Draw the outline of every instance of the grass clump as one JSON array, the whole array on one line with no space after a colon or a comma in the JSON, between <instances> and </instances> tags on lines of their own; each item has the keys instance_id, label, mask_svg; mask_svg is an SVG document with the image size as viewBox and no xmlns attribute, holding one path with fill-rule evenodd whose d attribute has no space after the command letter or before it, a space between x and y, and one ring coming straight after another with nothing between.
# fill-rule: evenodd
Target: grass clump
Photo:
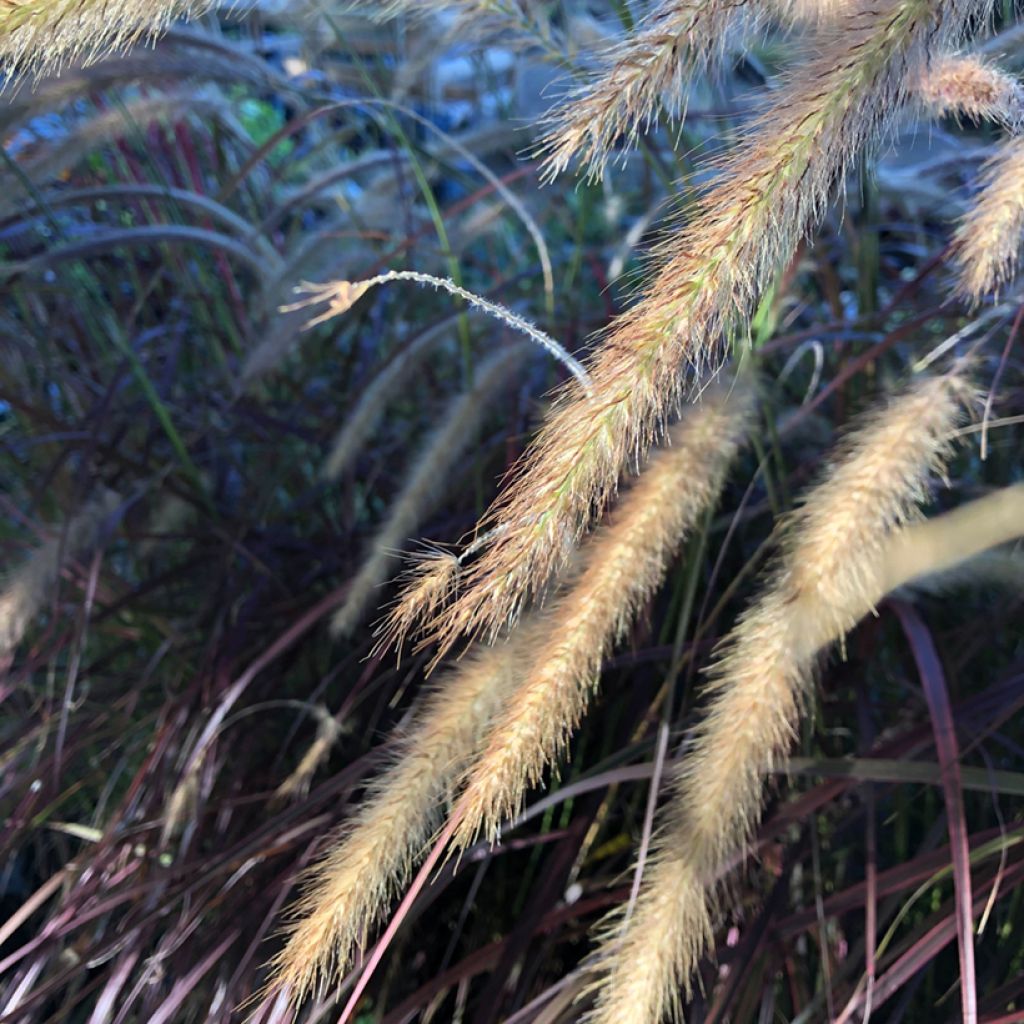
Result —
<instances>
[{"instance_id":1,"label":"grass clump","mask_svg":"<svg viewBox=\"0 0 1024 1024\"><path fill-rule=\"evenodd\" d=\"M21 1022L466 1021L868 1020L1015 1020L1024 997L1017 909L1024 887L1021 632L1020 299L1015 277L1022 231L1014 161L1021 106L1013 12L971 0L619 4L475 2L219 11L142 49L128 44L178 10L124 11L99 28L85 7L8 28L0 225L0 476L0 810L0 1017Z\"/></svg>"}]
</instances>

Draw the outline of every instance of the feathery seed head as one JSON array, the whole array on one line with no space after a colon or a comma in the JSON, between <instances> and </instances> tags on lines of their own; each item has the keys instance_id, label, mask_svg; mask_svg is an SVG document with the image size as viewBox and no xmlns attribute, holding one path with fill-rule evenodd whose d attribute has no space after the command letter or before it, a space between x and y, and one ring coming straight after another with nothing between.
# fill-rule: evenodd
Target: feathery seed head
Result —
<instances>
[{"instance_id":1,"label":"feathery seed head","mask_svg":"<svg viewBox=\"0 0 1024 1024\"><path fill-rule=\"evenodd\" d=\"M624 925L606 927L597 1002L590 1024L659 1024L667 1010L678 1010L676 993L690 985L698 963L711 944L716 890L730 859L740 852L760 819L765 777L783 762L794 739L818 653L870 611L881 596L886 540L925 495L926 480L942 463L968 387L960 376L923 381L864 421L847 438L821 483L810 490L800 508L785 523L780 563L759 599L742 615L721 650L709 676L709 706L694 743L674 781L672 801L633 915Z\"/></svg>"},{"instance_id":2,"label":"feathery seed head","mask_svg":"<svg viewBox=\"0 0 1024 1024\"><path fill-rule=\"evenodd\" d=\"M777 96L757 129L726 164L719 181L704 198L690 223L662 247L662 269L641 301L617 321L589 364L590 392L572 384L563 395L514 479L484 520L484 528L502 526L505 532L465 573L461 592L428 626L443 652L461 635L492 634L514 620L532 592L542 588L562 568L581 535L606 506L627 463L641 457L686 393L689 368L698 367L716 352L721 338L739 334L749 321L759 294L823 211L831 189L853 154L879 135L901 104L909 77L925 65L933 46L951 46L972 16L988 7L959 0L900 0L884 10L859 2L824 39L821 50Z\"/></svg>"},{"instance_id":3,"label":"feathery seed head","mask_svg":"<svg viewBox=\"0 0 1024 1024\"><path fill-rule=\"evenodd\" d=\"M273 961L272 990L287 990L297 1005L321 983L341 974L350 966L428 842L466 764L474 756L487 727L515 685L523 651L518 638L494 646L477 648L441 680L441 684L427 699L405 738L400 741L390 768L375 778L355 819L333 838L328 853L307 875L303 894L292 910L286 945Z\"/></svg>"},{"instance_id":4,"label":"feathery seed head","mask_svg":"<svg viewBox=\"0 0 1024 1024\"><path fill-rule=\"evenodd\" d=\"M636 481L613 508L609 522L600 528L580 553L580 568L544 614L544 629L534 640L523 682L493 728L485 750L470 772L461 804L463 811L453 843L466 848L482 829L494 839L503 820L517 812L524 793L563 752L598 683L602 661L625 634L642 606L660 585L678 547L717 498L728 469L746 433L753 404L753 389L744 381L728 392L724 386L704 396L670 432L670 443L653 454Z\"/></svg>"},{"instance_id":5,"label":"feathery seed head","mask_svg":"<svg viewBox=\"0 0 1024 1024\"><path fill-rule=\"evenodd\" d=\"M919 80L916 92L934 116L950 115L969 118L976 121L987 119L997 121L1016 133L1024 126L1024 88L1016 77L1005 72L977 55L944 55L934 59Z\"/></svg>"},{"instance_id":6,"label":"feathery seed head","mask_svg":"<svg viewBox=\"0 0 1024 1024\"><path fill-rule=\"evenodd\" d=\"M400 650L409 634L414 631L419 622L432 615L447 602L457 585L460 566L458 555L442 550L435 550L422 557L399 578L403 583L402 600L393 607L375 631L379 649L394 647Z\"/></svg>"},{"instance_id":7,"label":"feathery seed head","mask_svg":"<svg viewBox=\"0 0 1024 1024\"><path fill-rule=\"evenodd\" d=\"M1024 227L1024 138L1016 138L1002 144L986 168L981 191L961 223L955 239L956 258L959 265L958 291L967 298L978 301L1010 280L1016 272Z\"/></svg>"},{"instance_id":8,"label":"feathery seed head","mask_svg":"<svg viewBox=\"0 0 1024 1024\"><path fill-rule=\"evenodd\" d=\"M690 78L723 58L730 32L747 8L741 0L662 0L646 17L637 31L602 56L602 69L589 84L569 95L548 117L550 128L544 146L548 154L544 162L544 176L550 180L563 172L574 157L579 157L589 179L601 179L612 147L620 136L625 135L629 146L635 145L640 134L648 130L660 106L677 118L684 112Z\"/></svg>"},{"instance_id":9,"label":"feathery seed head","mask_svg":"<svg viewBox=\"0 0 1024 1024\"><path fill-rule=\"evenodd\" d=\"M852 0L771 0L771 6L775 14L782 22L797 25L822 27L834 22L849 10Z\"/></svg>"},{"instance_id":10,"label":"feathery seed head","mask_svg":"<svg viewBox=\"0 0 1024 1024\"><path fill-rule=\"evenodd\" d=\"M193 17L209 7L207 0L128 0L113 7L95 0L15 0L4 4L0 16L0 67L5 73L54 71L77 59L89 63L111 53L126 50L143 38L155 36L179 16Z\"/></svg>"},{"instance_id":11,"label":"feathery seed head","mask_svg":"<svg viewBox=\"0 0 1024 1024\"><path fill-rule=\"evenodd\" d=\"M693 977L685 966L697 962L714 940L714 921L711 908L705 897L707 882L700 874L698 866L659 850L648 862L641 891L625 928L621 911L610 914L598 929L598 937L602 943L595 962L596 977L587 990L597 992L597 1004L585 1020L590 1024L659 1024L663 1021L681 1019L681 993L692 994Z\"/></svg>"},{"instance_id":12,"label":"feathery seed head","mask_svg":"<svg viewBox=\"0 0 1024 1024\"><path fill-rule=\"evenodd\" d=\"M962 375L952 374L923 380L882 409L869 414L844 440L827 475L793 514L787 529L788 556L785 581L795 597L816 594L823 612L833 616L832 628L841 632L851 627L878 598L879 557L891 532L916 515L918 506L926 498L928 480L940 471L951 448L951 433L973 394ZM840 544L857 552L850 558Z\"/></svg>"}]
</instances>

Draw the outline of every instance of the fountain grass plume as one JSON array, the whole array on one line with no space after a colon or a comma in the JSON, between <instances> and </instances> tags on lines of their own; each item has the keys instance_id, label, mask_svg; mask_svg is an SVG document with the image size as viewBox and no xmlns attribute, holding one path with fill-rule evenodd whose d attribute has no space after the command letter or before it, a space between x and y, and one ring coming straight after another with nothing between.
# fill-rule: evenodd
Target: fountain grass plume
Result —
<instances>
[{"instance_id":1,"label":"fountain grass plume","mask_svg":"<svg viewBox=\"0 0 1024 1024\"><path fill-rule=\"evenodd\" d=\"M56 71L73 61L91 62L109 54L126 50L142 39L154 37L176 18L196 16L210 6L209 0L123 0L114 5L91 0L15 0L4 4L0 19L0 67L6 73L36 72L47 73Z\"/></svg>"},{"instance_id":2,"label":"fountain grass plume","mask_svg":"<svg viewBox=\"0 0 1024 1024\"><path fill-rule=\"evenodd\" d=\"M673 119L684 113L689 83L695 75L719 63L726 52L728 40L738 20L757 5L728 0L662 0L646 16L637 30L600 57L601 68L588 83L570 93L548 117L548 131L542 147L546 154L542 170L549 180L562 173L573 159L578 159L587 178L601 179L614 143L624 136L630 148L649 129L662 109Z\"/></svg>"},{"instance_id":3,"label":"fountain grass plume","mask_svg":"<svg viewBox=\"0 0 1024 1024\"><path fill-rule=\"evenodd\" d=\"M1004 71L979 55L958 55L948 54L933 61L918 83L917 94L933 116L952 116L976 121L991 120L1001 124L1014 133L1019 132L1024 125L1024 88L1016 77Z\"/></svg>"},{"instance_id":4,"label":"fountain grass plume","mask_svg":"<svg viewBox=\"0 0 1024 1024\"><path fill-rule=\"evenodd\" d=\"M515 620L523 606L563 568L586 528L604 511L627 464L640 460L691 389L693 380L720 351L722 338L742 337L764 288L792 255L799 240L817 223L852 157L878 138L900 108L909 88L934 53L948 50L986 5L962 0L901 0L883 9L860 2L821 38L818 55L801 64L789 84L781 88L753 131L726 162L717 181L699 203L688 224L666 240L660 251L661 268L640 301L615 322L588 364L590 391L570 383L508 486L480 524L480 532L500 528L495 540L464 572L459 594L423 625L426 634L443 654L460 636L493 635Z\"/></svg>"},{"instance_id":5,"label":"fountain grass plume","mask_svg":"<svg viewBox=\"0 0 1024 1024\"><path fill-rule=\"evenodd\" d=\"M599 682L602 662L624 637L642 607L661 584L673 557L719 496L729 468L745 436L753 409L753 388L745 380L733 388L717 387L688 409L681 422L671 428L667 445L653 453L641 474L615 506L608 519L579 554L580 568L544 614L544 629L530 657L519 688L495 723L483 752L473 764L457 811L461 817L452 843L464 849L483 831L493 841L502 823L518 811L525 791L562 755Z\"/></svg>"},{"instance_id":6,"label":"fountain grass plume","mask_svg":"<svg viewBox=\"0 0 1024 1024\"><path fill-rule=\"evenodd\" d=\"M961 222L954 243L958 269L957 290L967 299L977 302L1010 281L1017 270L1024 227L1024 138L1018 137L1003 143L986 167L981 190Z\"/></svg>"},{"instance_id":7,"label":"fountain grass plume","mask_svg":"<svg viewBox=\"0 0 1024 1024\"><path fill-rule=\"evenodd\" d=\"M952 375L923 381L867 419L847 437L820 485L811 489L783 527L780 561L759 599L743 615L724 644L710 672L706 714L672 784L672 795L631 916L613 918L604 925L596 1003L589 1024L653 1024L678 1015L681 992L691 992L697 966L713 943L719 880L741 852L759 822L766 778L784 764L810 690L816 659L822 648L839 639L879 602L885 587L884 558L891 535L912 517L950 449L950 436L970 392L962 376Z\"/></svg>"},{"instance_id":8,"label":"fountain grass plume","mask_svg":"<svg viewBox=\"0 0 1024 1024\"><path fill-rule=\"evenodd\" d=\"M273 959L270 989L285 991L296 1006L321 983L344 972L367 943L371 931L402 886L439 823L466 764L473 758L489 724L518 680L525 633L491 647L479 646L443 677L437 688L426 700L406 735L397 744L389 768L375 777L356 817L332 839L327 853L307 875L302 895L292 910L285 948Z\"/></svg>"}]
</instances>

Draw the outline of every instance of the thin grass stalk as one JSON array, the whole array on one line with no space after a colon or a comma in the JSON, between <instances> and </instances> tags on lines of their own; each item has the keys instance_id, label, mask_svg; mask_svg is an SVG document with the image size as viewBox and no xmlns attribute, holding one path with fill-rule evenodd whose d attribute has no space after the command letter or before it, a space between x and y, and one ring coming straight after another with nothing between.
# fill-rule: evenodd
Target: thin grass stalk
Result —
<instances>
[{"instance_id":1,"label":"thin grass stalk","mask_svg":"<svg viewBox=\"0 0 1024 1024\"><path fill-rule=\"evenodd\" d=\"M491 634L515 619L531 592L542 588L564 565L584 529L603 511L627 462L640 458L687 393L689 369L700 369L718 349L721 339L743 333L762 290L824 211L828 197L852 156L880 134L905 98L908 82L921 73L935 47L947 48L985 4L954 1L900 0L883 11L859 5L822 44L822 50L777 97L758 128L726 163L718 184L705 196L691 224L667 241L661 253L663 267L641 301L617 321L589 365L592 395L570 385L527 456L519 474L484 518L481 530L501 528L494 543L467 571L460 596L424 626L443 654L459 635Z\"/></svg>"},{"instance_id":2,"label":"thin grass stalk","mask_svg":"<svg viewBox=\"0 0 1024 1024\"><path fill-rule=\"evenodd\" d=\"M390 767L376 777L356 817L332 841L329 852L310 872L301 897L293 909L286 945L274 959L271 988L286 991L296 1006L322 982L342 974L366 945L369 934L404 883L440 821L465 765L474 757L489 724L519 678L523 635L490 647L479 647L451 671L426 701L405 738L399 742Z\"/></svg>"},{"instance_id":3,"label":"thin grass stalk","mask_svg":"<svg viewBox=\"0 0 1024 1024\"><path fill-rule=\"evenodd\" d=\"M490 184L505 203L519 219L529 235L536 249L541 268L548 315L554 315L554 282L552 264L548 247L538 224L523 202L472 150L453 135L444 131L432 121L408 107L393 101L377 99L361 101L372 106L385 106L396 110L416 121L422 127L440 137L444 144L465 160Z\"/></svg>"},{"instance_id":4,"label":"thin grass stalk","mask_svg":"<svg viewBox=\"0 0 1024 1024\"><path fill-rule=\"evenodd\" d=\"M679 1013L681 992L690 993L696 968L713 941L718 881L748 840L760 818L765 779L784 764L808 696L817 652L840 638L879 602L885 587L884 557L890 535L911 517L926 494L928 479L941 467L967 392L962 378L953 376L923 381L850 435L829 472L784 524L781 562L760 598L743 615L725 643L709 676L710 706L673 782L672 798L632 914L624 924L618 917L605 924L596 1005L589 1024L654 1024Z\"/></svg>"},{"instance_id":5,"label":"thin grass stalk","mask_svg":"<svg viewBox=\"0 0 1024 1024\"><path fill-rule=\"evenodd\" d=\"M982 190L963 219L956 235L955 244L958 267L958 291L970 300L979 301L1011 280L1016 272L1024 227L1024 138L1015 138L1003 144L989 163L985 171Z\"/></svg>"},{"instance_id":6,"label":"thin grass stalk","mask_svg":"<svg viewBox=\"0 0 1024 1024\"><path fill-rule=\"evenodd\" d=\"M437 429L429 436L416 456L409 474L384 523L371 544L370 554L351 583L345 602L332 617L331 630L336 635L347 635L358 625L372 601L376 590L387 578L390 570L419 524L441 498L449 476L463 454L474 441L480 426L490 410L490 399L504 387L529 350L524 343L503 348L479 365L469 389L450 402Z\"/></svg>"},{"instance_id":7,"label":"thin grass stalk","mask_svg":"<svg viewBox=\"0 0 1024 1024\"><path fill-rule=\"evenodd\" d=\"M597 532L581 554L582 567L574 580L544 614L544 631L536 645L522 683L493 728L485 750L473 766L457 810L460 818L452 844L466 849L483 830L491 840L497 838L500 824L518 812L525 791L562 755L599 682L602 662L627 632L642 607L660 585L674 555L718 497L729 468L746 433L753 407L753 390L746 381L732 390L721 387L687 410L685 418L670 431L668 445L653 454L643 472L613 510L610 522Z\"/></svg>"}]
</instances>

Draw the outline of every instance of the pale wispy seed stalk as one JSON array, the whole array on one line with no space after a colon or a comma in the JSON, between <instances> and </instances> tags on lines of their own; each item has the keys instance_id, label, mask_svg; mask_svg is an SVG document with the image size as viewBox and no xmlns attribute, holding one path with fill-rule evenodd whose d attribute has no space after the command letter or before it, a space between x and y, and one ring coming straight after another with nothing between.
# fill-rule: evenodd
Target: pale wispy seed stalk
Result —
<instances>
[{"instance_id":1,"label":"pale wispy seed stalk","mask_svg":"<svg viewBox=\"0 0 1024 1024\"><path fill-rule=\"evenodd\" d=\"M490 411L490 399L507 384L511 375L527 354L527 345L517 344L498 351L480 364L467 391L453 399L442 415L439 425L415 456L410 471L381 528L372 541L369 555L352 581L345 601L332 618L331 629L335 635L348 635L364 616L377 588L387 579L389 572L418 525L441 497L452 470L475 439L480 425Z\"/></svg>"},{"instance_id":2,"label":"pale wispy seed stalk","mask_svg":"<svg viewBox=\"0 0 1024 1024\"><path fill-rule=\"evenodd\" d=\"M492 546L467 569L459 595L427 625L443 652L461 635L493 634L514 619L529 597L563 567L583 531L603 511L627 463L641 457L688 391L688 371L718 352L721 339L743 334L763 288L822 214L833 187L855 153L878 136L904 101L908 85L936 48L948 49L986 4L954 0L899 0L883 9L859 2L822 41L821 50L776 97L757 129L726 163L718 183L704 198L690 223L663 245L661 269L642 300L616 322L589 365L592 393L569 387L527 456L520 472L485 518L480 528L506 527Z\"/></svg>"},{"instance_id":3,"label":"pale wispy seed stalk","mask_svg":"<svg viewBox=\"0 0 1024 1024\"><path fill-rule=\"evenodd\" d=\"M809 692L817 652L840 638L875 606L884 593L884 556L889 536L911 517L926 494L928 480L942 464L967 391L961 378L951 377L924 381L852 432L828 473L785 524L781 563L761 596L741 618L724 645L710 676L710 703L695 740L673 783L673 795L631 917L624 927L617 918L606 924L595 1007L589 1024L654 1024L678 1015L681 992L690 992L697 966L713 943L718 884L730 861L740 854L760 819L765 779L784 764Z\"/></svg>"},{"instance_id":4,"label":"pale wispy seed stalk","mask_svg":"<svg viewBox=\"0 0 1024 1024\"><path fill-rule=\"evenodd\" d=\"M272 989L285 990L296 1005L319 984L345 971L365 946L371 931L396 895L440 820L465 764L474 756L487 727L518 679L519 640L476 649L443 678L437 690L429 696L406 737L399 742L389 769L376 777L355 819L335 837L326 856L309 872L302 896L293 909L286 945L273 961Z\"/></svg>"},{"instance_id":5,"label":"pale wispy seed stalk","mask_svg":"<svg viewBox=\"0 0 1024 1024\"><path fill-rule=\"evenodd\" d=\"M118 507L121 498L112 491L105 489L62 527L56 527L54 535L41 546L33 551L21 566L6 576L0 589L0 657L11 653L23 638L31 623L45 608L52 596L62 569L70 560L79 558L91 550L99 540L100 532Z\"/></svg>"},{"instance_id":6,"label":"pale wispy seed stalk","mask_svg":"<svg viewBox=\"0 0 1024 1024\"><path fill-rule=\"evenodd\" d=\"M496 722L481 757L473 764L457 813L461 815L453 843L466 848L482 829L490 839L496 838L502 822L517 813L524 793L563 753L599 682L602 662L629 629L640 609L661 583L673 556L719 495L726 474L745 435L751 413L753 392L746 382L732 390L719 387L688 409L682 421L671 429L666 447L654 452L637 480L611 511L610 522L600 528L578 556L582 567L543 615L543 630L536 641L521 685Z\"/></svg>"}]
</instances>

